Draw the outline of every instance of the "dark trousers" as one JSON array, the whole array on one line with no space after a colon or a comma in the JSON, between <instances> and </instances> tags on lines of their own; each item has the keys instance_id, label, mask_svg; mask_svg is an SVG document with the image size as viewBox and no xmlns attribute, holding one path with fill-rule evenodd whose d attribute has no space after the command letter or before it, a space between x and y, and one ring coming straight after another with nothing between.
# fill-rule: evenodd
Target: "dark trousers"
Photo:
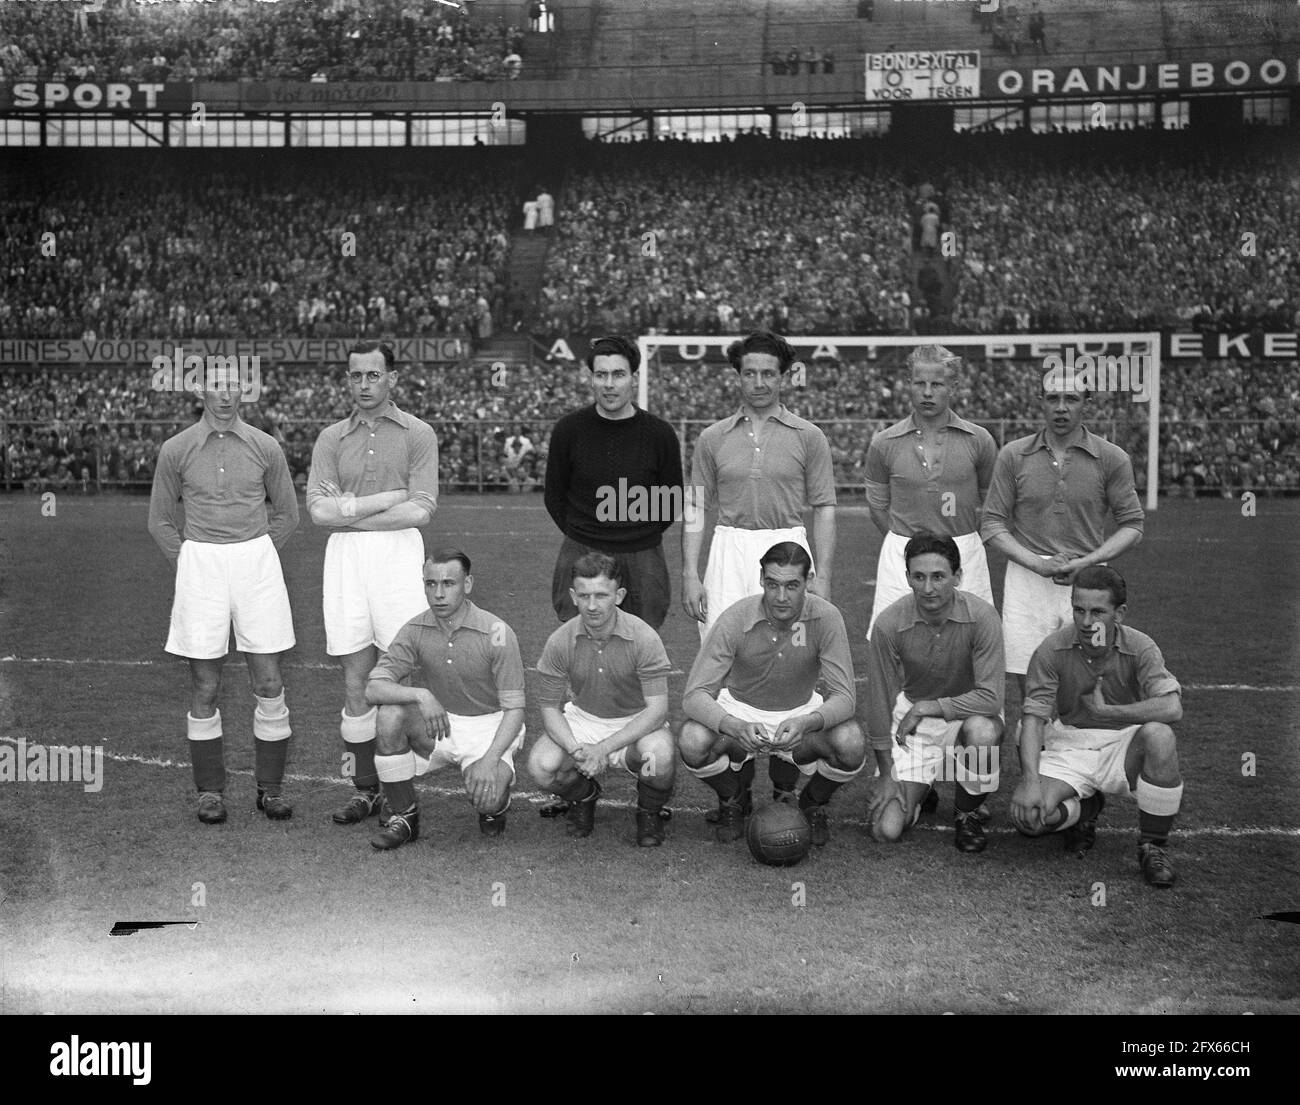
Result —
<instances>
[{"instance_id":1,"label":"dark trousers","mask_svg":"<svg viewBox=\"0 0 1300 1105\"><path fill-rule=\"evenodd\" d=\"M664 623L671 601L671 586L662 544L652 548L635 552L605 553L616 561L623 576L622 583L627 592L620 609L639 617L657 630ZM579 612L570 597L572 566L578 558L590 552L604 552L584 545L566 535L557 558L552 582L553 606L562 623L576 616Z\"/></svg>"}]
</instances>

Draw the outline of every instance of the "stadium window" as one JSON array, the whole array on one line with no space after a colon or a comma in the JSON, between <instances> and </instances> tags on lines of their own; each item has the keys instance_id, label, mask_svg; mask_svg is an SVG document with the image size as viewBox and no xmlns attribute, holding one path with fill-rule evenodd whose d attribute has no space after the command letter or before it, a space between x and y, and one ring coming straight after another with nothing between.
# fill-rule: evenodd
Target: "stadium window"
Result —
<instances>
[{"instance_id":1,"label":"stadium window","mask_svg":"<svg viewBox=\"0 0 1300 1105\"><path fill-rule=\"evenodd\" d=\"M1022 109L1019 104L1005 105L983 105L955 108L953 129L957 132L982 132L987 133L995 130L1002 133L1021 129L1023 118Z\"/></svg>"},{"instance_id":2,"label":"stadium window","mask_svg":"<svg viewBox=\"0 0 1300 1105\"><path fill-rule=\"evenodd\" d=\"M47 143L52 147L157 147L161 145L163 125L159 119L137 119L135 124L123 118L94 116L54 117L47 119Z\"/></svg>"},{"instance_id":3,"label":"stadium window","mask_svg":"<svg viewBox=\"0 0 1300 1105\"><path fill-rule=\"evenodd\" d=\"M411 145L421 147L460 146L510 146L523 145L526 140L526 125L522 120L509 118L497 121L489 114L466 114L462 115L411 115L412 125Z\"/></svg>"},{"instance_id":4,"label":"stadium window","mask_svg":"<svg viewBox=\"0 0 1300 1105\"><path fill-rule=\"evenodd\" d=\"M734 138L755 128L766 135L769 123L768 113L756 111L740 112L698 113L663 113L656 115L656 127L660 137L683 136L689 141L700 142L714 142L726 138Z\"/></svg>"},{"instance_id":5,"label":"stadium window","mask_svg":"<svg viewBox=\"0 0 1300 1105\"><path fill-rule=\"evenodd\" d=\"M305 116L290 120L290 145L294 147L352 147L401 146L405 144L405 128L401 119L379 118L368 115L331 115L327 116Z\"/></svg>"},{"instance_id":6,"label":"stadium window","mask_svg":"<svg viewBox=\"0 0 1300 1105\"><path fill-rule=\"evenodd\" d=\"M1154 102L1150 100L1103 100L1099 101L1071 101L1030 107L1030 129L1035 133L1047 133L1058 129L1069 132L1091 130L1098 126L1108 130L1131 129L1137 126L1151 127L1155 120ZM1097 106L1104 110L1098 115Z\"/></svg>"},{"instance_id":7,"label":"stadium window","mask_svg":"<svg viewBox=\"0 0 1300 1105\"><path fill-rule=\"evenodd\" d=\"M169 142L172 147L282 147L284 143L284 125L281 119L256 118L228 115L217 115L209 113L204 120L203 126L195 126L191 115L174 117L169 130Z\"/></svg>"},{"instance_id":8,"label":"stadium window","mask_svg":"<svg viewBox=\"0 0 1300 1105\"><path fill-rule=\"evenodd\" d=\"M1285 126L1290 124L1290 99L1288 95L1259 95L1243 97L1243 122L1247 124L1257 124L1277 126Z\"/></svg>"},{"instance_id":9,"label":"stadium window","mask_svg":"<svg viewBox=\"0 0 1300 1105\"><path fill-rule=\"evenodd\" d=\"M587 116L581 121L585 138L611 142L632 141L639 141L649 137L651 133L649 120L643 116L616 115L612 116Z\"/></svg>"},{"instance_id":10,"label":"stadium window","mask_svg":"<svg viewBox=\"0 0 1300 1105\"><path fill-rule=\"evenodd\" d=\"M4 128L0 132L0 143L7 147L22 146L39 146L41 129L39 120L29 119L5 119L0 121Z\"/></svg>"},{"instance_id":11,"label":"stadium window","mask_svg":"<svg viewBox=\"0 0 1300 1105\"><path fill-rule=\"evenodd\" d=\"M1190 109L1187 100L1164 101L1161 106L1161 121L1163 129L1186 129L1190 122Z\"/></svg>"}]
</instances>

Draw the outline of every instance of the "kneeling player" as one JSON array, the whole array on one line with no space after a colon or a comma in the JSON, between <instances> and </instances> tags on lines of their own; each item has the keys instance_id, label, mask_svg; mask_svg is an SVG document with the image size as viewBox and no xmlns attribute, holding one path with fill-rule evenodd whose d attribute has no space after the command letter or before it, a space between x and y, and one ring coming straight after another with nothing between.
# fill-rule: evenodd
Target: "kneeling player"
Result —
<instances>
[{"instance_id":1,"label":"kneeling player","mask_svg":"<svg viewBox=\"0 0 1300 1105\"><path fill-rule=\"evenodd\" d=\"M1012 816L1017 828L1028 836L1063 831L1066 850L1081 853L1092 847L1105 794L1134 793L1138 808L1140 868L1147 883L1162 889L1173 885L1176 877L1166 851L1168 836L1180 806L1183 789L1172 724L1182 719L1181 687L1165 667L1159 648L1149 636L1124 625L1127 593L1124 578L1112 567L1092 566L1077 572L1072 585L1073 624L1050 635L1037 648L1029 664L1020 751L1023 777L1012 799Z\"/></svg>"},{"instance_id":2,"label":"kneeling player","mask_svg":"<svg viewBox=\"0 0 1300 1105\"><path fill-rule=\"evenodd\" d=\"M1001 622L994 607L977 596L957 589L961 579L960 549L953 537L919 533L907 541L903 554L911 594L889 605L876 621L870 641L868 732L881 777L867 808L873 835L877 841L896 842L932 800L937 805L932 784L941 777L954 779L956 848L969 853L984 851L987 841L982 825L984 800L997 789L999 748L1004 732L1004 655Z\"/></svg>"},{"instance_id":3,"label":"kneeling player","mask_svg":"<svg viewBox=\"0 0 1300 1105\"><path fill-rule=\"evenodd\" d=\"M672 790L676 751L667 727L667 678L671 668L663 643L649 623L618 608L626 594L615 559L595 551L579 557L572 566L570 596L580 613L550 635L537 666L541 677L540 704L546 732L531 749L528 769L540 785L567 801L568 835L582 838L592 833L596 803L602 789L598 780L607 767L620 766L637 776L637 845L647 847L659 846L664 840L664 808ZM564 704L566 682L572 690L572 700Z\"/></svg>"},{"instance_id":4,"label":"kneeling player","mask_svg":"<svg viewBox=\"0 0 1300 1105\"><path fill-rule=\"evenodd\" d=\"M734 841L743 834L745 817L751 810L755 755L769 753L774 799L792 802L800 773L809 778L797 801L811 824L813 844L822 846L830 839L825 807L834 791L861 771L865 758L866 742L854 718L856 702L849 642L841 613L832 603L806 590L811 562L808 552L796 542L781 542L769 548L758 563L763 593L740 600L723 612L707 634L689 676L682 706L689 719L680 732L680 747L685 766L719 795L715 835L720 842ZM824 699L815 689L820 679L830 696Z\"/></svg>"},{"instance_id":5,"label":"kneeling player","mask_svg":"<svg viewBox=\"0 0 1300 1105\"><path fill-rule=\"evenodd\" d=\"M393 639L389 650L371 672L365 691L367 703L377 707L375 768L391 815L370 841L375 850L391 850L418 838L419 810L414 788L414 778L453 764L461 769L468 797L479 814L480 829L485 836L498 836L504 829L514 771L513 757L524 741L525 675L517 639L510 627L469 600L474 584L469 557L455 548L433 551L423 566L424 589L430 609L404 625ZM428 688L401 685L417 669L423 672Z\"/></svg>"}]
</instances>

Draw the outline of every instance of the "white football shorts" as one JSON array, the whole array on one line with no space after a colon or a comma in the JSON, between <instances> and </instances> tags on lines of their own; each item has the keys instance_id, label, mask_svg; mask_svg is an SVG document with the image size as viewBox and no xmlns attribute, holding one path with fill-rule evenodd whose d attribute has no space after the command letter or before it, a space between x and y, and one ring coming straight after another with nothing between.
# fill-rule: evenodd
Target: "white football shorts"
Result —
<instances>
[{"instance_id":1,"label":"white football shorts","mask_svg":"<svg viewBox=\"0 0 1300 1105\"><path fill-rule=\"evenodd\" d=\"M323 579L323 610L329 656L349 655L373 645L386 651L400 628L428 608L423 585L424 542L419 529L367 532L338 532L331 535L326 546Z\"/></svg>"},{"instance_id":2,"label":"white football shorts","mask_svg":"<svg viewBox=\"0 0 1300 1105\"><path fill-rule=\"evenodd\" d=\"M813 712L824 704L824 697L815 691L805 704L789 710L779 711L763 710L740 701L734 697L728 689L723 687L717 697L717 702L729 714L743 721L762 725L769 740L773 738L780 725L789 718ZM811 775L816 772L818 760L805 764L796 764L802 774ZM770 754L794 764L793 753L787 750L780 750ZM755 755L751 753L746 759L753 759Z\"/></svg>"},{"instance_id":3,"label":"white football shorts","mask_svg":"<svg viewBox=\"0 0 1300 1105\"><path fill-rule=\"evenodd\" d=\"M232 623L237 648L245 653L274 654L296 645L289 600L277 551L268 534L248 541L222 544L183 540L179 555L166 651L190 659L219 659L227 654Z\"/></svg>"},{"instance_id":4,"label":"white football shorts","mask_svg":"<svg viewBox=\"0 0 1300 1105\"><path fill-rule=\"evenodd\" d=\"M562 712L575 739L580 743L589 745L597 744L618 732L630 721L632 717L607 718L599 717L583 710L570 701L565 704ZM607 765L612 768L621 767L635 775L636 771L628 766L627 753L632 744L607 755Z\"/></svg>"},{"instance_id":5,"label":"white football shorts","mask_svg":"<svg viewBox=\"0 0 1300 1105\"><path fill-rule=\"evenodd\" d=\"M1046 729L1044 738L1045 748L1040 754L1039 774L1063 781L1074 788L1080 798L1086 798L1097 792L1115 795L1132 793L1125 771L1125 761L1128 750L1140 726L1132 725L1119 730L1078 728L1064 725L1055 719Z\"/></svg>"},{"instance_id":6,"label":"white football shorts","mask_svg":"<svg viewBox=\"0 0 1300 1105\"><path fill-rule=\"evenodd\" d=\"M494 740L504 713L498 711L489 714L474 716L457 715L447 712L450 735L436 742L432 754L427 756L415 751L416 776L421 776L451 765L457 766L462 772L488 752ZM526 727L521 727L519 735L503 753L501 759L509 766L513 776L515 771L514 758L523 745ZM419 718L418 708L409 707Z\"/></svg>"}]
</instances>

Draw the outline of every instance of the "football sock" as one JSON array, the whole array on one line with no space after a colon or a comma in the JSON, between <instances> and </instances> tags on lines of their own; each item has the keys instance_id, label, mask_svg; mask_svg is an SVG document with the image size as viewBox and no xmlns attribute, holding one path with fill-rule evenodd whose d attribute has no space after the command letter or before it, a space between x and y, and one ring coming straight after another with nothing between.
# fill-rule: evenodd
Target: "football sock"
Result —
<instances>
[{"instance_id":1,"label":"football sock","mask_svg":"<svg viewBox=\"0 0 1300 1105\"><path fill-rule=\"evenodd\" d=\"M825 805L836 790L843 784L839 781L827 777L819 772L810 777L800 795L799 804L800 809Z\"/></svg>"},{"instance_id":2,"label":"football sock","mask_svg":"<svg viewBox=\"0 0 1300 1105\"><path fill-rule=\"evenodd\" d=\"M799 779L800 773L796 765L777 756L770 756L769 761L769 776L774 790L789 792L795 789Z\"/></svg>"},{"instance_id":3,"label":"football sock","mask_svg":"<svg viewBox=\"0 0 1300 1105\"><path fill-rule=\"evenodd\" d=\"M596 795L598 787L595 781L575 772L574 777L570 782L562 784L557 783L551 787L552 791L560 797L572 803L584 802Z\"/></svg>"},{"instance_id":4,"label":"football sock","mask_svg":"<svg viewBox=\"0 0 1300 1105\"><path fill-rule=\"evenodd\" d=\"M416 762L414 752L408 751L400 754L375 756L373 760L377 776L390 809L395 812L405 812L415 807L417 802L414 785Z\"/></svg>"},{"instance_id":5,"label":"football sock","mask_svg":"<svg viewBox=\"0 0 1300 1105\"><path fill-rule=\"evenodd\" d=\"M737 773L741 791L749 791L752 787L756 769L756 759L751 756L738 767L733 763L731 769Z\"/></svg>"},{"instance_id":6,"label":"football sock","mask_svg":"<svg viewBox=\"0 0 1300 1105\"><path fill-rule=\"evenodd\" d=\"M353 783L359 789L373 792L379 788L379 779L375 769L375 725L379 708L373 707L368 713L359 717L352 717L344 710L341 715L340 731L345 745L345 750L354 757Z\"/></svg>"},{"instance_id":7,"label":"football sock","mask_svg":"<svg viewBox=\"0 0 1300 1105\"><path fill-rule=\"evenodd\" d=\"M954 808L956 813L967 813L972 812L980 808L987 798L987 794L973 794L966 790L964 786L957 784L954 788Z\"/></svg>"},{"instance_id":8,"label":"football sock","mask_svg":"<svg viewBox=\"0 0 1300 1105\"><path fill-rule=\"evenodd\" d=\"M1096 792L1085 799L1081 800L1080 807L1080 822L1095 820L1102 808L1103 800L1101 792Z\"/></svg>"},{"instance_id":9,"label":"football sock","mask_svg":"<svg viewBox=\"0 0 1300 1105\"><path fill-rule=\"evenodd\" d=\"M279 794L284 775L289 739L292 733L283 691L273 699L255 696L257 704L254 711L253 726L255 741L255 772L258 788L269 794Z\"/></svg>"},{"instance_id":10,"label":"football sock","mask_svg":"<svg viewBox=\"0 0 1300 1105\"><path fill-rule=\"evenodd\" d=\"M1135 791L1139 812L1139 825L1140 843L1151 843L1164 846L1180 808L1183 789L1182 782L1174 787L1159 786L1140 776Z\"/></svg>"},{"instance_id":11,"label":"football sock","mask_svg":"<svg viewBox=\"0 0 1300 1105\"><path fill-rule=\"evenodd\" d=\"M638 808L654 812L661 810L666 803L671 793L671 789L663 790L652 787L645 779L639 778L637 782Z\"/></svg>"},{"instance_id":12,"label":"football sock","mask_svg":"<svg viewBox=\"0 0 1300 1105\"><path fill-rule=\"evenodd\" d=\"M1080 820L1081 806L1078 797L1072 797L1065 800L1053 813L1057 818L1056 823L1052 822L1049 815L1044 814L1044 823L1049 830L1054 832L1061 831L1071 827Z\"/></svg>"},{"instance_id":13,"label":"football sock","mask_svg":"<svg viewBox=\"0 0 1300 1105\"><path fill-rule=\"evenodd\" d=\"M187 734L191 757L194 782L197 790L220 793L224 790L225 780L224 753L221 714L218 709L211 718L196 718L187 712Z\"/></svg>"},{"instance_id":14,"label":"football sock","mask_svg":"<svg viewBox=\"0 0 1300 1105\"><path fill-rule=\"evenodd\" d=\"M729 801L738 795L741 789L740 772L732 770L732 763L726 755L700 767L686 765L689 772L706 784L718 794L721 801Z\"/></svg>"}]
</instances>

